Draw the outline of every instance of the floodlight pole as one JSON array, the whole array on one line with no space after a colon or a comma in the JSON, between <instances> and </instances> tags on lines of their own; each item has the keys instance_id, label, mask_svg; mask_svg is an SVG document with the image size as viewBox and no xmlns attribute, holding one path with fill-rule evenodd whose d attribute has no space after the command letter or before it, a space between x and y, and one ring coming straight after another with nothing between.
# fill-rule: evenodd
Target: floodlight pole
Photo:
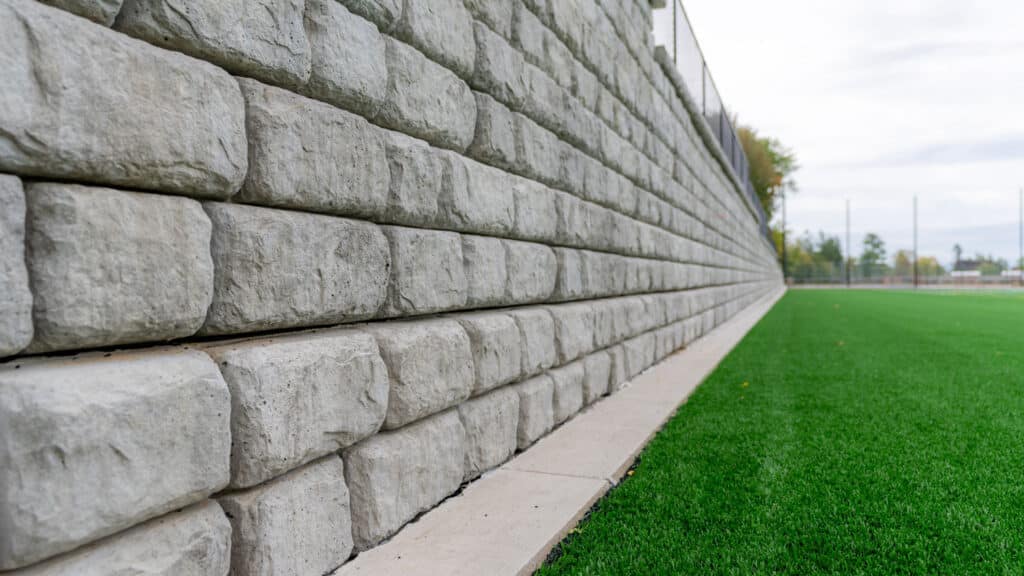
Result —
<instances>
[{"instance_id":1,"label":"floodlight pole","mask_svg":"<svg viewBox=\"0 0 1024 576\"><path fill-rule=\"evenodd\" d=\"M846 199L846 248L847 250L845 267L846 275L846 285L849 289L851 282L851 267L852 249L850 231L850 200Z\"/></svg>"},{"instance_id":2,"label":"floodlight pole","mask_svg":"<svg viewBox=\"0 0 1024 576\"><path fill-rule=\"evenodd\" d=\"M787 255L787 223L786 200L784 186L781 190L782 202L782 267L784 282L786 281L788 268Z\"/></svg>"},{"instance_id":3,"label":"floodlight pole","mask_svg":"<svg viewBox=\"0 0 1024 576\"><path fill-rule=\"evenodd\" d=\"M1018 277L1020 286L1024 286L1024 188L1019 189L1019 250L1018 269L1019 275Z\"/></svg>"},{"instance_id":4,"label":"floodlight pole","mask_svg":"<svg viewBox=\"0 0 1024 576\"><path fill-rule=\"evenodd\" d=\"M919 283L918 260L918 204L917 197L915 194L913 202L913 231L914 235L913 266L913 280L915 289L918 288Z\"/></svg>"}]
</instances>

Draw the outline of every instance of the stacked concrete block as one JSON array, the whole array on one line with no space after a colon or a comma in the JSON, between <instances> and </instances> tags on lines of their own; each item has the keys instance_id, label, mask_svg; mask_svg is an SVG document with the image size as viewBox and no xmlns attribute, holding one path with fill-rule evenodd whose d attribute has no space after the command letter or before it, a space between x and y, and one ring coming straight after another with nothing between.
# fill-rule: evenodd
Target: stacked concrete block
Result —
<instances>
[{"instance_id":1,"label":"stacked concrete block","mask_svg":"<svg viewBox=\"0 0 1024 576\"><path fill-rule=\"evenodd\" d=\"M465 480L471 480L511 458L517 447L517 433L520 414L519 395L514 389L506 386L458 405L458 414L466 434Z\"/></svg>"},{"instance_id":2,"label":"stacked concrete block","mask_svg":"<svg viewBox=\"0 0 1024 576\"><path fill-rule=\"evenodd\" d=\"M553 429L555 423L554 402L554 382L549 375L545 374L530 379L516 385L515 389L519 397L519 415L517 427L517 446L519 450L524 450Z\"/></svg>"},{"instance_id":3,"label":"stacked concrete block","mask_svg":"<svg viewBox=\"0 0 1024 576\"><path fill-rule=\"evenodd\" d=\"M519 379L522 373L521 332L516 322L510 315L499 312L479 312L457 315L456 319L469 336L473 357L473 365L475 369L475 382L472 392L477 395Z\"/></svg>"},{"instance_id":4,"label":"stacked concrete block","mask_svg":"<svg viewBox=\"0 0 1024 576\"><path fill-rule=\"evenodd\" d=\"M520 345L522 352L521 373L525 376L533 376L542 372L555 365L557 358L555 339L555 325L550 313L544 308L519 308L509 311L509 315L515 322L520 332Z\"/></svg>"},{"instance_id":5,"label":"stacked concrete block","mask_svg":"<svg viewBox=\"0 0 1024 576\"><path fill-rule=\"evenodd\" d=\"M383 311L386 316L416 315L462 308L468 299L468 282L465 271L461 237L458 233L389 226L381 228L390 246L391 275Z\"/></svg>"},{"instance_id":6,"label":"stacked concrete block","mask_svg":"<svg viewBox=\"0 0 1024 576\"><path fill-rule=\"evenodd\" d=\"M585 403L584 390L585 371L583 362L577 361L553 370L549 374L553 382L553 409L554 421L556 425L562 424L581 410Z\"/></svg>"},{"instance_id":7,"label":"stacked concrete block","mask_svg":"<svg viewBox=\"0 0 1024 576\"><path fill-rule=\"evenodd\" d=\"M33 333L32 316L33 296L29 288L28 274L25 262L25 229L26 207L22 183L18 178L8 175L0 175L0 205L5 206L0 216L0 292L6 296L0 300L0 357L16 353L26 347L32 339Z\"/></svg>"}]
</instances>

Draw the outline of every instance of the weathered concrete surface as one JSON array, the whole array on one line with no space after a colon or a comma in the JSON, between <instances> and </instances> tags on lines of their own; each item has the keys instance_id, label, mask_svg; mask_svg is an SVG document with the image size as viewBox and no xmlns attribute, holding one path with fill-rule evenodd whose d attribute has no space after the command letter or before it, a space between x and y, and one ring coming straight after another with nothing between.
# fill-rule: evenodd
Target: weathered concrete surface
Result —
<instances>
[{"instance_id":1,"label":"weathered concrete surface","mask_svg":"<svg viewBox=\"0 0 1024 576\"><path fill-rule=\"evenodd\" d=\"M0 301L0 357L18 352L29 344L33 336L32 315L33 297L29 287L28 274L25 262L25 230L26 208L22 182L14 176L0 174L0 206L5 207L0 213L0 293L5 295Z\"/></svg>"},{"instance_id":2,"label":"weathered concrete surface","mask_svg":"<svg viewBox=\"0 0 1024 576\"><path fill-rule=\"evenodd\" d=\"M512 317L500 312L476 312L478 313L460 314L454 317L465 330L470 339L475 373L475 382L473 393L477 395L505 384L518 380L522 373L521 335L518 326Z\"/></svg>"},{"instance_id":3,"label":"weathered concrete surface","mask_svg":"<svg viewBox=\"0 0 1024 576\"><path fill-rule=\"evenodd\" d=\"M474 308L500 305L506 302L506 287L511 283L506 265L506 249L501 239L483 236L462 235L462 250L468 285L467 305Z\"/></svg>"},{"instance_id":4,"label":"weathered concrete surface","mask_svg":"<svg viewBox=\"0 0 1024 576\"><path fill-rule=\"evenodd\" d=\"M458 233L389 226L384 226L380 228L389 240L391 258L391 280L387 292L387 300L382 311L383 316L399 316L423 314L464 307L468 297L468 284L464 267L461 238Z\"/></svg>"},{"instance_id":5,"label":"weathered concrete surface","mask_svg":"<svg viewBox=\"0 0 1024 576\"><path fill-rule=\"evenodd\" d=\"M213 223L211 251L215 267L213 300L203 329L204 334L223 334L283 328L333 324L372 317L385 301L391 260L387 242L379 227L366 222L318 215L232 204L206 203L204 207Z\"/></svg>"},{"instance_id":6,"label":"weathered concrete surface","mask_svg":"<svg viewBox=\"0 0 1024 576\"><path fill-rule=\"evenodd\" d=\"M24 175L71 179L211 198L226 198L239 189L247 167L244 115L240 91L231 77L210 64L142 43L68 13L27 0L7 0L0 9L0 73L5 79L0 89L0 169Z\"/></svg>"},{"instance_id":7,"label":"weathered concrete surface","mask_svg":"<svg viewBox=\"0 0 1024 576\"><path fill-rule=\"evenodd\" d=\"M473 355L470 340L465 331L456 321L443 319L369 324L364 328L375 336L388 371L390 386L384 428L395 429L458 404L469 397L474 387Z\"/></svg>"},{"instance_id":8,"label":"weathered concrete surface","mask_svg":"<svg viewBox=\"0 0 1024 576\"><path fill-rule=\"evenodd\" d=\"M517 430L517 446L518 450L524 450L554 428L554 383L551 377L545 373L516 385L515 389L519 396L519 405L520 409Z\"/></svg>"},{"instance_id":9,"label":"weathered concrete surface","mask_svg":"<svg viewBox=\"0 0 1024 576\"><path fill-rule=\"evenodd\" d=\"M349 495L345 482L343 461L334 454L252 489L225 495L217 499L231 521L231 573L252 576L291 576L324 574L342 564L350 555L353 547Z\"/></svg>"},{"instance_id":10,"label":"weathered concrete surface","mask_svg":"<svg viewBox=\"0 0 1024 576\"><path fill-rule=\"evenodd\" d=\"M475 57L475 44L473 34L473 19L461 0L433 0L429 2L405 2L401 15L394 29L394 33L397 37L415 47L434 60L464 77L472 74Z\"/></svg>"},{"instance_id":11,"label":"weathered concrete surface","mask_svg":"<svg viewBox=\"0 0 1024 576\"><path fill-rule=\"evenodd\" d=\"M199 202L190 199L68 184L35 183L27 185L27 261L33 291L35 336L29 350L37 352L173 339L191 335L201 327L212 299L214 271L209 251L211 225Z\"/></svg>"},{"instance_id":12,"label":"weathered concrete surface","mask_svg":"<svg viewBox=\"0 0 1024 576\"><path fill-rule=\"evenodd\" d=\"M508 460L515 452L517 445L517 432L519 417L519 394L513 389L506 386L458 405L458 413L466 434L465 480L470 480Z\"/></svg>"},{"instance_id":13,"label":"weathered concrete surface","mask_svg":"<svg viewBox=\"0 0 1024 576\"><path fill-rule=\"evenodd\" d=\"M231 487L253 486L322 456L335 452L377 432L383 423L388 404L388 373L373 336L360 331L341 329L320 332L242 341L204 349L218 364L230 391L232 400L231 423Z\"/></svg>"},{"instance_id":14,"label":"weathered concrete surface","mask_svg":"<svg viewBox=\"0 0 1024 576\"><path fill-rule=\"evenodd\" d=\"M351 498L353 537L356 551L364 550L393 534L419 513L429 509L456 490L463 479L466 444L465 431L454 409L395 431L376 435L344 451L345 475Z\"/></svg>"},{"instance_id":15,"label":"weathered concrete surface","mask_svg":"<svg viewBox=\"0 0 1024 576\"><path fill-rule=\"evenodd\" d=\"M200 500L228 484L230 397L216 365L203 353L173 349L101 356L97 354L78 358L25 360L0 366L0 450L0 554L0 570L24 566L74 548L141 522Z\"/></svg>"},{"instance_id":16,"label":"weathered concrete surface","mask_svg":"<svg viewBox=\"0 0 1024 576\"><path fill-rule=\"evenodd\" d=\"M459 230L481 234L499 236L507 236L513 228L515 214L514 199L508 192L512 179L507 173L447 151L443 154L448 163L445 186L439 204L452 226Z\"/></svg>"},{"instance_id":17,"label":"weathered concrete surface","mask_svg":"<svg viewBox=\"0 0 1024 576\"><path fill-rule=\"evenodd\" d=\"M576 303L565 305L547 307L554 321L555 329L556 347L560 364L564 364L577 359L590 352L593 348L593 309L589 303Z\"/></svg>"},{"instance_id":18,"label":"weathered concrete surface","mask_svg":"<svg viewBox=\"0 0 1024 576\"><path fill-rule=\"evenodd\" d=\"M122 5L122 0L42 0L44 3L86 18L104 26L108 26L112 25Z\"/></svg>"},{"instance_id":19,"label":"weathered concrete surface","mask_svg":"<svg viewBox=\"0 0 1024 576\"><path fill-rule=\"evenodd\" d=\"M303 26L304 0L220 0L216 2L182 2L178 0L125 0L116 22L115 29L162 47L180 51L214 63L236 74L244 75L287 86L296 86L306 82L310 74L310 49Z\"/></svg>"},{"instance_id":20,"label":"weathered concrete surface","mask_svg":"<svg viewBox=\"0 0 1024 576\"><path fill-rule=\"evenodd\" d=\"M100 576L138 574L149 576L225 576L230 568L231 526L220 507L211 499L178 511L172 512L57 558L10 574L14 576Z\"/></svg>"},{"instance_id":21,"label":"weathered concrete surface","mask_svg":"<svg viewBox=\"0 0 1024 576\"><path fill-rule=\"evenodd\" d=\"M554 251L549 247L542 244L505 240L504 243L507 259L508 287L506 298L510 304L521 304L547 301L555 291L557 275L557 261Z\"/></svg>"},{"instance_id":22,"label":"weathered concrete surface","mask_svg":"<svg viewBox=\"0 0 1024 576\"><path fill-rule=\"evenodd\" d=\"M582 361L577 361L565 366L552 370L548 373L554 383L553 407L555 426L560 425L581 410L584 405L584 367Z\"/></svg>"},{"instance_id":23,"label":"weathered concrete surface","mask_svg":"<svg viewBox=\"0 0 1024 576\"><path fill-rule=\"evenodd\" d=\"M610 392L610 388L612 361L610 355L603 350L584 357L583 362L584 372L583 397L585 405L590 405Z\"/></svg>"},{"instance_id":24,"label":"weathered concrete surface","mask_svg":"<svg viewBox=\"0 0 1024 576\"><path fill-rule=\"evenodd\" d=\"M519 329L522 354L522 375L531 376L541 373L554 365L557 359L555 341L554 323L549 312L543 308L515 308L507 312L514 319Z\"/></svg>"}]
</instances>

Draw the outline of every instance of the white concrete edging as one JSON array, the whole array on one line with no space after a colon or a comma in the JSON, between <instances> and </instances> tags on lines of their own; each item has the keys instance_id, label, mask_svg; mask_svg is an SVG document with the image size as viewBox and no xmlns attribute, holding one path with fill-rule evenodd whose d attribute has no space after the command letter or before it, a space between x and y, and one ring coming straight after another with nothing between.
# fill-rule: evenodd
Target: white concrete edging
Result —
<instances>
[{"instance_id":1,"label":"white concrete edging","mask_svg":"<svg viewBox=\"0 0 1024 576\"><path fill-rule=\"evenodd\" d=\"M365 575L482 575L494 576L531 574L598 499L621 479L644 447L703 380L784 294L783 289L756 302L704 337L638 376L624 389L594 405L504 465L467 486L462 493L446 501L400 531L390 541L365 552L335 571L336 576Z\"/></svg>"}]
</instances>

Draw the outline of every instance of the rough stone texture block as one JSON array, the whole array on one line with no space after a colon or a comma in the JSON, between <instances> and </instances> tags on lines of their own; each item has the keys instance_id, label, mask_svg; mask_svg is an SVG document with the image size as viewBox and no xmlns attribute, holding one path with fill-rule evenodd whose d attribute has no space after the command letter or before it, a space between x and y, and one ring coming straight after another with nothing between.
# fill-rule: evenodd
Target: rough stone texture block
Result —
<instances>
[{"instance_id":1,"label":"rough stone texture block","mask_svg":"<svg viewBox=\"0 0 1024 576\"><path fill-rule=\"evenodd\" d=\"M583 361L578 361L550 371L549 374L554 384L553 407L555 425L561 424L579 412L584 405L584 385L585 375Z\"/></svg>"},{"instance_id":2,"label":"rough stone texture block","mask_svg":"<svg viewBox=\"0 0 1024 576\"><path fill-rule=\"evenodd\" d=\"M556 348L558 352L559 364L565 364L577 359L593 350L593 331L594 317L592 308L589 303L575 303L548 307L554 321L555 329Z\"/></svg>"},{"instance_id":3,"label":"rough stone texture block","mask_svg":"<svg viewBox=\"0 0 1024 576\"><path fill-rule=\"evenodd\" d=\"M354 13L374 23L382 31L390 31L401 14L405 0L338 0Z\"/></svg>"},{"instance_id":4,"label":"rough stone texture block","mask_svg":"<svg viewBox=\"0 0 1024 576\"><path fill-rule=\"evenodd\" d=\"M502 241L506 251L508 278L506 298L509 303L520 304L547 301L555 291L558 268L555 253L551 248L542 244L509 240Z\"/></svg>"},{"instance_id":5,"label":"rough stone texture block","mask_svg":"<svg viewBox=\"0 0 1024 576\"><path fill-rule=\"evenodd\" d=\"M557 214L556 197L558 193L540 184L524 178L514 178L512 193L514 199L515 211L514 236L519 239L551 243L555 241L557 230Z\"/></svg>"},{"instance_id":6,"label":"rough stone texture block","mask_svg":"<svg viewBox=\"0 0 1024 576\"><path fill-rule=\"evenodd\" d=\"M350 445L377 432L384 420L389 394L388 373L373 336L359 331L346 329L236 342L208 348L206 352L217 362L231 393L232 401L231 425L232 441L231 459L232 487L247 487L263 482L310 461Z\"/></svg>"},{"instance_id":7,"label":"rough stone texture block","mask_svg":"<svg viewBox=\"0 0 1024 576\"><path fill-rule=\"evenodd\" d=\"M472 73L475 57L475 45L473 27L473 19L461 0L431 0L427 2L405 2L400 18L394 27L394 34L444 66L462 76L466 77Z\"/></svg>"},{"instance_id":8,"label":"rough stone texture block","mask_svg":"<svg viewBox=\"0 0 1024 576\"><path fill-rule=\"evenodd\" d=\"M477 106L477 114L474 140L467 153L480 160L501 167L510 168L516 165L515 123L513 113L507 108L488 95L480 92L474 92Z\"/></svg>"},{"instance_id":9,"label":"rough stone texture block","mask_svg":"<svg viewBox=\"0 0 1024 576\"><path fill-rule=\"evenodd\" d=\"M626 374L629 378L633 378L654 364L655 360L656 346L655 336L653 332L649 332L627 340L623 344L625 359Z\"/></svg>"},{"instance_id":10,"label":"rough stone texture block","mask_svg":"<svg viewBox=\"0 0 1024 576\"><path fill-rule=\"evenodd\" d=\"M380 228L370 223L326 216L231 204L209 203L203 205L213 222L212 254L215 265L214 295L203 333L220 334L339 323L373 316L385 301L390 265L389 247Z\"/></svg>"},{"instance_id":11,"label":"rough stone texture block","mask_svg":"<svg viewBox=\"0 0 1024 576\"><path fill-rule=\"evenodd\" d=\"M587 356L583 360L584 375L583 388L583 397L585 405L590 405L601 397L609 393L610 389L612 362L611 356L606 351L601 351Z\"/></svg>"},{"instance_id":12,"label":"rough stone texture block","mask_svg":"<svg viewBox=\"0 0 1024 576\"><path fill-rule=\"evenodd\" d=\"M505 172L450 152L445 152L449 171L440 203L442 211L448 219L450 225L460 230L489 235L508 236L513 229L515 216L515 199L509 192L512 186L512 176Z\"/></svg>"},{"instance_id":13,"label":"rough stone texture block","mask_svg":"<svg viewBox=\"0 0 1024 576\"><path fill-rule=\"evenodd\" d=\"M366 327L376 338L388 370L390 392L384 425L385 429L394 429L456 405L469 397L474 387L474 375L473 356L470 339L459 323L445 319L428 319L424 320L370 324Z\"/></svg>"},{"instance_id":14,"label":"rough stone texture block","mask_svg":"<svg viewBox=\"0 0 1024 576\"><path fill-rule=\"evenodd\" d=\"M506 263L506 250L502 239L483 236L462 235L462 249L468 285L468 294L467 305L471 307L485 307L501 305L506 302L506 287L510 280Z\"/></svg>"},{"instance_id":15,"label":"rough stone texture block","mask_svg":"<svg viewBox=\"0 0 1024 576\"><path fill-rule=\"evenodd\" d=\"M32 317L33 297L29 287L28 274L25 262L25 233L26 205L21 181L17 177L0 174L0 205L3 209L0 213L0 294L5 294L0 300L0 357L18 352L29 344L33 335ZM500 255L504 263L504 248Z\"/></svg>"},{"instance_id":16,"label":"rough stone texture block","mask_svg":"<svg viewBox=\"0 0 1024 576\"><path fill-rule=\"evenodd\" d=\"M522 372L524 376L532 376L540 373L554 365L557 359L555 341L555 333L554 322L549 312L542 308L518 308L507 311L509 315L514 319L519 329L522 354Z\"/></svg>"},{"instance_id":17,"label":"rough stone texture block","mask_svg":"<svg viewBox=\"0 0 1024 576\"><path fill-rule=\"evenodd\" d=\"M398 316L422 314L461 308L466 305L468 288L463 259L461 235L451 232L387 226L381 228L389 240L391 255L391 279L383 312L387 316Z\"/></svg>"},{"instance_id":18,"label":"rough stone texture block","mask_svg":"<svg viewBox=\"0 0 1024 576\"><path fill-rule=\"evenodd\" d=\"M555 247L553 251L555 255L557 271L555 287L551 299L558 301L564 301L580 299L584 296L585 292L583 281L582 261L581 252L575 249Z\"/></svg>"},{"instance_id":19,"label":"rough stone texture block","mask_svg":"<svg viewBox=\"0 0 1024 576\"><path fill-rule=\"evenodd\" d=\"M455 317L465 330L469 337L471 345L475 375L475 382L473 393L477 395L502 385L518 380L522 373L522 364L521 339L518 326L511 316L500 312L477 312L479 313L461 314Z\"/></svg>"},{"instance_id":20,"label":"rough stone texture block","mask_svg":"<svg viewBox=\"0 0 1024 576\"><path fill-rule=\"evenodd\" d=\"M310 49L303 26L304 0L220 0L213 2L182 2L178 0L125 0L117 19L115 29L162 47L183 52L214 63L234 73L288 86L296 86L306 82L310 73Z\"/></svg>"},{"instance_id":21,"label":"rough stone texture block","mask_svg":"<svg viewBox=\"0 0 1024 576\"><path fill-rule=\"evenodd\" d=\"M71 179L205 197L225 198L239 190L247 166L243 102L237 85L229 75L209 64L146 44L62 11L27 0L7 0L0 8L0 74L5 80L0 89L0 169L33 176Z\"/></svg>"},{"instance_id":22,"label":"rough stone texture block","mask_svg":"<svg viewBox=\"0 0 1024 576\"><path fill-rule=\"evenodd\" d=\"M550 376L544 374L525 381L515 386L515 390L519 396L519 416L517 428L517 450L524 450L553 429L554 425L554 383Z\"/></svg>"},{"instance_id":23,"label":"rough stone texture block","mask_svg":"<svg viewBox=\"0 0 1024 576\"><path fill-rule=\"evenodd\" d=\"M384 38L373 24L353 14L335 0L307 0L304 19L305 31L310 45L311 61L310 79L304 90L310 96L351 110L366 116L373 116L382 104L387 90L388 70ZM354 0L346 3L355 9L355 5L369 7L377 3L370 0Z\"/></svg>"},{"instance_id":24,"label":"rough stone texture block","mask_svg":"<svg viewBox=\"0 0 1024 576\"><path fill-rule=\"evenodd\" d=\"M345 482L343 462L337 455L332 455L255 488L222 496L218 500L231 522L231 574L244 574L248 576L296 576L310 574L325 574L347 561L353 547L349 495Z\"/></svg>"},{"instance_id":25,"label":"rough stone texture block","mask_svg":"<svg viewBox=\"0 0 1024 576\"><path fill-rule=\"evenodd\" d=\"M513 14L516 3L506 0L465 0L465 5L475 18L485 23L500 35L506 38L511 38Z\"/></svg>"},{"instance_id":26,"label":"rough stone texture block","mask_svg":"<svg viewBox=\"0 0 1024 576\"><path fill-rule=\"evenodd\" d=\"M474 26L476 46L476 60L472 80L473 86L491 95L499 101L514 108L520 107L527 95L526 82L526 64L521 55L502 38L478 21Z\"/></svg>"},{"instance_id":27,"label":"rough stone texture block","mask_svg":"<svg viewBox=\"0 0 1024 576\"><path fill-rule=\"evenodd\" d=\"M440 227L446 219L439 210L441 199L452 188L450 163L445 156L425 142L388 129L386 133L386 146L390 177L390 188L387 204L387 217L389 221L401 224L429 227Z\"/></svg>"},{"instance_id":28,"label":"rough stone texture block","mask_svg":"<svg viewBox=\"0 0 1024 576\"><path fill-rule=\"evenodd\" d=\"M519 395L513 388L502 388L460 404L458 408L459 417L466 432L465 481L471 480L511 458L517 448L517 430L519 418Z\"/></svg>"},{"instance_id":29,"label":"rough stone texture block","mask_svg":"<svg viewBox=\"0 0 1024 576\"><path fill-rule=\"evenodd\" d=\"M379 217L384 215L388 204L390 176L383 131L362 118L329 105L247 79L238 79L246 102L246 129L249 140L249 170L242 190L236 198L242 202L351 216Z\"/></svg>"},{"instance_id":30,"label":"rough stone texture block","mask_svg":"<svg viewBox=\"0 0 1024 576\"><path fill-rule=\"evenodd\" d=\"M346 481L350 491L353 534L356 551L365 550L396 532L419 513L429 509L457 490L464 476L466 445L465 431L454 409L398 430L376 435L344 451Z\"/></svg>"},{"instance_id":31,"label":"rough stone texture block","mask_svg":"<svg viewBox=\"0 0 1024 576\"><path fill-rule=\"evenodd\" d=\"M389 127L426 140L436 145L463 152L472 142L476 120L476 105L472 92L467 85L452 72L433 62L415 49L391 38L386 38L387 82L386 98L377 115L377 120Z\"/></svg>"},{"instance_id":32,"label":"rough stone texture block","mask_svg":"<svg viewBox=\"0 0 1024 576\"><path fill-rule=\"evenodd\" d=\"M542 127L532 120L521 114L515 114L516 130L516 147L517 169L521 173L548 184L557 182L561 165L560 158L560 141L554 133Z\"/></svg>"},{"instance_id":33,"label":"rough stone texture block","mask_svg":"<svg viewBox=\"0 0 1024 576\"><path fill-rule=\"evenodd\" d=\"M73 13L108 27L112 25L122 5L122 0L42 0L42 2L63 10Z\"/></svg>"},{"instance_id":34,"label":"rough stone texture block","mask_svg":"<svg viewBox=\"0 0 1024 576\"><path fill-rule=\"evenodd\" d=\"M228 484L231 403L228 390L214 363L205 354L179 350L151 350L106 358L93 355L80 358L28 360L0 367L0 450L0 562L0 570L24 566L104 537L140 522L200 500Z\"/></svg>"},{"instance_id":35,"label":"rough stone texture block","mask_svg":"<svg viewBox=\"0 0 1024 576\"><path fill-rule=\"evenodd\" d=\"M180 338L195 333L203 323L212 297L214 270L209 251L211 225L199 202L190 199L68 184L37 183L27 186L27 245L26 256L34 298L35 337L29 349L36 352Z\"/></svg>"},{"instance_id":36,"label":"rough stone texture block","mask_svg":"<svg viewBox=\"0 0 1024 576\"><path fill-rule=\"evenodd\" d=\"M230 569L231 526L221 508L211 499L182 510L172 512L90 545L74 552L10 574L13 576L99 576L139 574L150 576L225 576Z\"/></svg>"}]
</instances>

